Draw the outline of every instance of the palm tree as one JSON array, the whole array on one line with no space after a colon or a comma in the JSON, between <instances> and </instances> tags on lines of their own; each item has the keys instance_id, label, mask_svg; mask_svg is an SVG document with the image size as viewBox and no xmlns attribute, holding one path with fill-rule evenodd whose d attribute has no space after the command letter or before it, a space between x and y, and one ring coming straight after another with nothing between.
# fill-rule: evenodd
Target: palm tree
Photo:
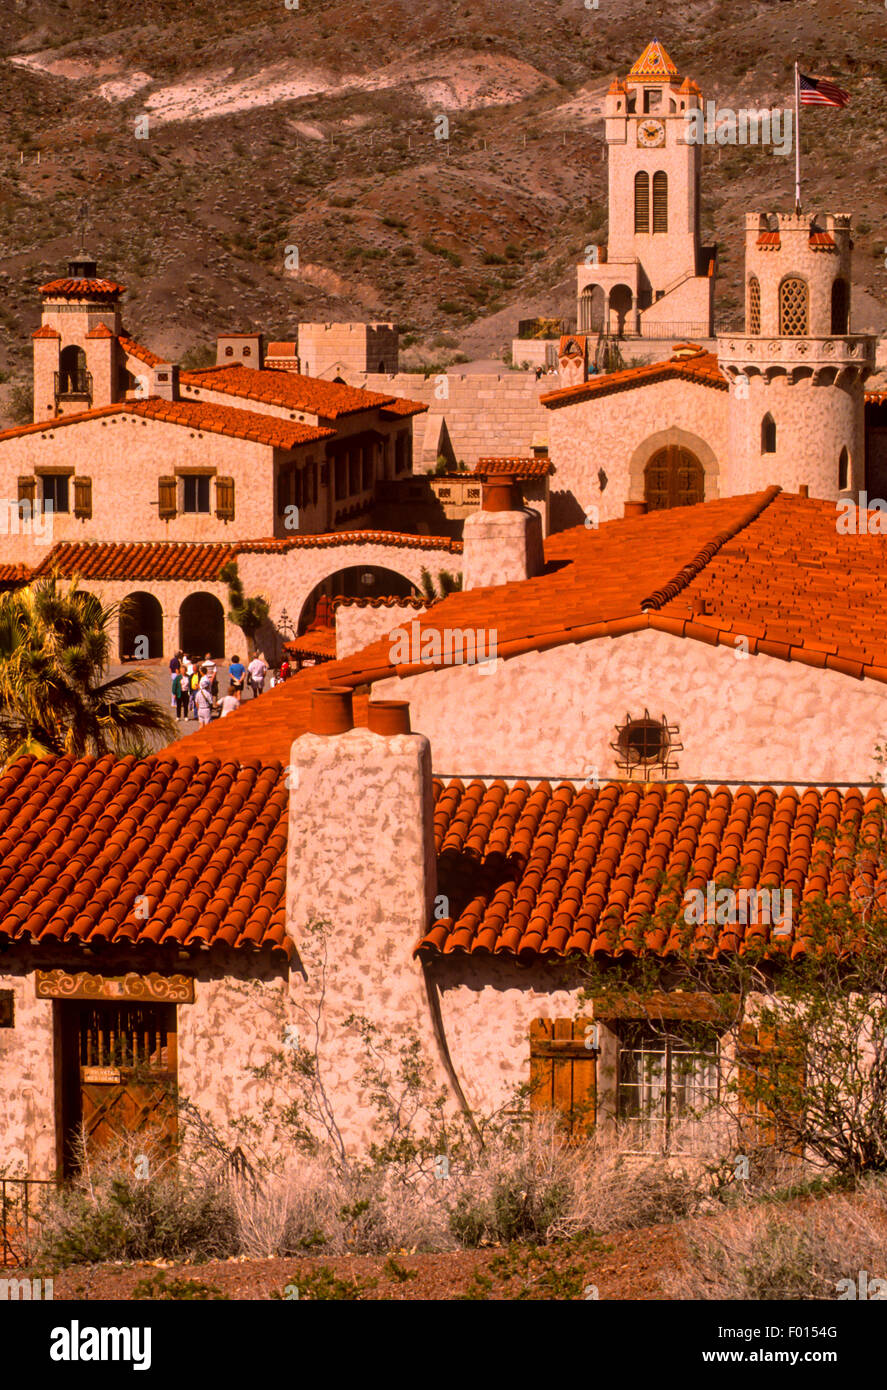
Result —
<instances>
[{"instance_id":1,"label":"palm tree","mask_svg":"<svg viewBox=\"0 0 887 1390\"><path fill-rule=\"evenodd\" d=\"M104 606L95 594L79 589L76 580L65 590L54 576L0 596L0 758L4 762L21 754L85 756L107 753L143 755L150 751L146 734L174 736L176 724L160 705L140 693L150 678L138 670L105 680L112 649L111 630L125 605Z\"/></svg>"}]
</instances>

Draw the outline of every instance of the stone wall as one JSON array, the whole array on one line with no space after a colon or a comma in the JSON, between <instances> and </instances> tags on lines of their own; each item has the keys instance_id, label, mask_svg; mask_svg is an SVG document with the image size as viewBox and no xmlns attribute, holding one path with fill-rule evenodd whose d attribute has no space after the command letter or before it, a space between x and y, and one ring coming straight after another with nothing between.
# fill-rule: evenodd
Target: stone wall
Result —
<instances>
[{"instance_id":1,"label":"stone wall","mask_svg":"<svg viewBox=\"0 0 887 1390\"><path fill-rule=\"evenodd\" d=\"M444 421L455 461L462 461L471 469L481 456L530 456L533 444L547 440L549 414L539 403L539 396L551 388L555 378L536 378L533 372L466 373L450 370L445 377L408 373L394 375L355 373L347 377L349 384L400 396L428 404L428 413L413 418L413 469L419 473L436 464Z\"/></svg>"}]
</instances>

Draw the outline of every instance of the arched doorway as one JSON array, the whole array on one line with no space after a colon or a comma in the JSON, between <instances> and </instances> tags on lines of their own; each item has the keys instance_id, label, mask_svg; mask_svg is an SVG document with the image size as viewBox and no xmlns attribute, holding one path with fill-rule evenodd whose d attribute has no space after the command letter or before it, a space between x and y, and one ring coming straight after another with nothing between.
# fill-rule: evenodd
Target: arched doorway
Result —
<instances>
[{"instance_id":1,"label":"arched doorway","mask_svg":"<svg viewBox=\"0 0 887 1390\"><path fill-rule=\"evenodd\" d=\"M298 625L298 635L304 633L317 621L324 623L331 622L329 603L333 597L341 595L357 598L405 597L419 593L415 585L403 575L380 566L369 565L347 567L328 576L314 587L303 604ZM432 569L433 579L437 579L436 571Z\"/></svg>"},{"instance_id":2,"label":"arched doorway","mask_svg":"<svg viewBox=\"0 0 887 1390\"><path fill-rule=\"evenodd\" d=\"M59 361L59 395L84 395L89 394L88 377L85 351L77 345L68 345L61 351Z\"/></svg>"},{"instance_id":3,"label":"arched doorway","mask_svg":"<svg viewBox=\"0 0 887 1390\"><path fill-rule=\"evenodd\" d=\"M604 328L605 297L603 289L600 285L592 285L586 287L582 292L580 300L580 326L579 331L583 333L599 332Z\"/></svg>"},{"instance_id":4,"label":"arched doorway","mask_svg":"<svg viewBox=\"0 0 887 1390\"><path fill-rule=\"evenodd\" d=\"M704 472L702 464L694 454L679 445L671 444L654 454L645 467L645 498L649 511L695 504L704 501Z\"/></svg>"},{"instance_id":5,"label":"arched doorway","mask_svg":"<svg viewBox=\"0 0 887 1390\"><path fill-rule=\"evenodd\" d=\"M179 644L182 651L193 656L201 658L207 653L214 657L224 657L224 612L222 604L214 595L202 592L189 595L182 603L179 615Z\"/></svg>"},{"instance_id":6,"label":"arched doorway","mask_svg":"<svg viewBox=\"0 0 887 1390\"><path fill-rule=\"evenodd\" d=\"M616 333L620 337L625 336L627 322L632 309L633 297L631 289L622 283L613 287L610 293L609 301L610 315L610 331Z\"/></svg>"},{"instance_id":7,"label":"arched doorway","mask_svg":"<svg viewBox=\"0 0 887 1390\"><path fill-rule=\"evenodd\" d=\"M158 658L163 655L163 615L160 603L156 597L149 592L139 591L126 596L120 603L118 625L119 656L121 660Z\"/></svg>"}]
</instances>

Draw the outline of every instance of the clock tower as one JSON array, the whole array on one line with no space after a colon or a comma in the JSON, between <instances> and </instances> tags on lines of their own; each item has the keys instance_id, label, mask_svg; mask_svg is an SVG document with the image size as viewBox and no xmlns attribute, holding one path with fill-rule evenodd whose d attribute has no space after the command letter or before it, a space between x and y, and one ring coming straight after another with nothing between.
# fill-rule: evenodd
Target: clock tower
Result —
<instances>
[{"instance_id":1,"label":"clock tower","mask_svg":"<svg viewBox=\"0 0 887 1390\"><path fill-rule=\"evenodd\" d=\"M664 337L711 337L715 267L714 248L701 248L699 234L701 145L694 140L695 124L687 114L702 107L701 89L687 77L682 80L675 65L657 39L650 43L624 79L614 81L605 100L605 133L608 151L609 238L606 246L588 248L578 279L580 331L604 330L622 336Z\"/></svg>"}]
</instances>

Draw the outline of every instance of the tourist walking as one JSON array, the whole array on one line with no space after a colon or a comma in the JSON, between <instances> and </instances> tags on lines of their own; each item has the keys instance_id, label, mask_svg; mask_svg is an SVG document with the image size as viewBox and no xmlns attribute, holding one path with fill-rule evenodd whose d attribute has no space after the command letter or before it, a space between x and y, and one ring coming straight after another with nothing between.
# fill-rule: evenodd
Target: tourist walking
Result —
<instances>
[{"instance_id":1,"label":"tourist walking","mask_svg":"<svg viewBox=\"0 0 887 1390\"><path fill-rule=\"evenodd\" d=\"M211 722L213 710L212 676L207 672L200 678L196 693L195 701L198 721L201 728L208 726Z\"/></svg>"},{"instance_id":2,"label":"tourist walking","mask_svg":"<svg viewBox=\"0 0 887 1390\"><path fill-rule=\"evenodd\" d=\"M263 692L265 680L268 668L263 656L259 652L248 665L249 684L253 691L253 699Z\"/></svg>"},{"instance_id":3,"label":"tourist walking","mask_svg":"<svg viewBox=\"0 0 887 1390\"><path fill-rule=\"evenodd\" d=\"M246 668L240 660L238 654L231 655L228 671L229 677L229 693L236 691L242 692L246 673Z\"/></svg>"},{"instance_id":4,"label":"tourist walking","mask_svg":"<svg viewBox=\"0 0 887 1390\"><path fill-rule=\"evenodd\" d=\"M169 662L169 667L172 691L172 706L176 705L175 681L181 670L181 664L182 652L175 652Z\"/></svg>"},{"instance_id":5,"label":"tourist walking","mask_svg":"<svg viewBox=\"0 0 887 1390\"><path fill-rule=\"evenodd\" d=\"M173 696L175 703L177 720L187 719L190 700L190 679L180 670L173 678Z\"/></svg>"}]
</instances>

